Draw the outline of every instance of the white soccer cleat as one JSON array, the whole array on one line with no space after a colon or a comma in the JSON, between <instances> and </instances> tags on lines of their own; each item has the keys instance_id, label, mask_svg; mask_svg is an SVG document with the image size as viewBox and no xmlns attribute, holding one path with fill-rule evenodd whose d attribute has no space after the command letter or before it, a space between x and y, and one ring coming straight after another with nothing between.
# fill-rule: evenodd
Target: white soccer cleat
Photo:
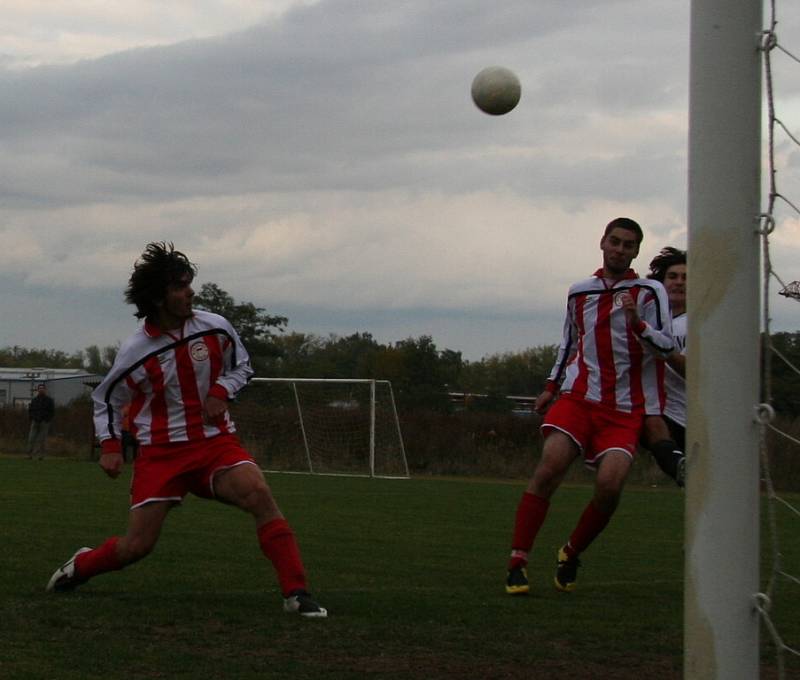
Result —
<instances>
[{"instance_id":1,"label":"white soccer cleat","mask_svg":"<svg viewBox=\"0 0 800 680\"><path fill-rule=\"evenodd\" d=\"M290 593L288 597L284 599L284 611L288 613L297 613L304 617L313 618L323 618L327 617L327 610L314 601L309 593L304 590L295 590Z\"/></svg>"},{"instance_id":2,"label":"white soccer cleat","mask_svg":"<svg viewBox=\"0 0 800 680\"><path fill-rule=\"evenodd\" d=\"M75 561L78 556L93 549L89 547L82 547L74 553L72 557L54 572L47 585L46 591L51 592L59 592L71 590L85 581L76 578L75 569Z\"/></svg>"}]
</instances>

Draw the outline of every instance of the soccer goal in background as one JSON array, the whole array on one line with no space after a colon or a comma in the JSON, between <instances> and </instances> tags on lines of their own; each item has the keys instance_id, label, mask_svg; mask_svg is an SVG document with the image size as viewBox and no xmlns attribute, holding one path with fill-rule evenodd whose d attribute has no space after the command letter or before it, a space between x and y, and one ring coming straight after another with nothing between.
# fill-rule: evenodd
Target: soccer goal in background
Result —
<instances>
[{"instance_id":1,"label":"soccer goal in background","mask_svg":"<svg viewBox=\"0 0 800 680\"><path fill-rule=\"evenodd\" d=\"M409 471L391 384L387 380L341 379L254 378L232 409L240 440L267 472L280 472L396 478L409 478Z\"/></svg>"}]
</instances>

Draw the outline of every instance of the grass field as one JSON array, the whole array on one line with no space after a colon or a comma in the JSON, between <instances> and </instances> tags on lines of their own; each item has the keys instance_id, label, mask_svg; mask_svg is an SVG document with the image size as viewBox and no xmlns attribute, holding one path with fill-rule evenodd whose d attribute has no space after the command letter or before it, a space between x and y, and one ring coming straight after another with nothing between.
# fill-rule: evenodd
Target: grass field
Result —
<instances>
[{"instance_id":1,"label":"grass field","mask_svg":"<svg viewBox=\"0 0 800 680\"><path fill-rule=\"evenodd\" d=\"M529 597L509 598L502 589L513 514L524 484L469 480L417 479L399 481L276 475L269 482L298 535L315 594L330 611L328 620L306 620L284 614L270 565L261 557L249 517L232 508L192 498L170 515L157 550L145 560L121 572L101 576L70 594L47 595L43 588L54 569L80 546L94 545L125 528L129 472L115 482L107 479L95 464L59 459L40 462L0 457L0 524L2 528L0 677L4 679L171 678L489 678L677 678L681 677L683 495L673 488L628 488L613 523L584 556L577 592L565 596L551 586L555 549L564 541L591 492L586 486L566 486L557 493L529 569L534 592ZM787 614L780 622L788 643L800 639L797 591L782 598ZM774 677L774 653L764 642L765 677ZM799 540L782 547L796 558Z\"/></svg>"}]
</instances>

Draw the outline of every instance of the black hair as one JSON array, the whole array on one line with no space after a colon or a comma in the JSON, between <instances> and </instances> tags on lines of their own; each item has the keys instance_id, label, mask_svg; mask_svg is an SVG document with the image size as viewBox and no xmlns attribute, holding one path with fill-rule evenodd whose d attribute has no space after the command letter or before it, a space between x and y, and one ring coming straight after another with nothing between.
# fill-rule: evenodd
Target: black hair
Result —
<instances>
[{"instance_id":1,"label":"black hair","mask_svg":"<svg viewBox=\"0 0 800 680\"><path fill-rule=\"evenodd\" d=\"M136 261L125 292L125 301L136 306L137 310L135 314L136 318L155 318L158 312L157 303L165 299L168 286L177 283L188 274L193 279L198 269L182 252L175 250L173 243L153 242L148 244L142 256Z\"/></svg>"},{"instance_id":2,"label":"black hair","mask_svg":"<svg viewBox=\"0 0 800 680\"><path fill-rule=\"evenodd\" d=\"M668 269L675 265L685 265L687 261L687 256L686 251L670 246L662 249L659 254L650 262L648 278L656 280L663 283Z\"/></svg>"},{"instance_id":3,"label":"black hair","mask_svg":"<svg viewBox=\"0 0 800 680\"><path fill-rule=\"evenodd\" d=\"M640 225L635 221L629 218L623 217L618 217L609 222L605 228L603 239L615 228L620 228L634 232L636 235L637 245L641 244L643 240L643 231Z\"/></svg>"}]
</instances>

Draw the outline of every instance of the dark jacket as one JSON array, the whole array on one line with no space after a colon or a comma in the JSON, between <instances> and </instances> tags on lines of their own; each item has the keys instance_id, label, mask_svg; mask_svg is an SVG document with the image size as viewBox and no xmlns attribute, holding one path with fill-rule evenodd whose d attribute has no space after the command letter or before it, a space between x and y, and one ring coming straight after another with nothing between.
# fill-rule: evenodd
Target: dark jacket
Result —
<instances>
[{"instance_id":1,"label":"dark jacket","mask_svg":"<svg viewBox=\"0 0 800 680\"><path fill-rule=\"evenodd\" d=\"M35 422L49 422L53 420L55 407L54 400L49 396L39 394L31 400L28 411L30 419Z\"/></svg>"}]
</instances>

